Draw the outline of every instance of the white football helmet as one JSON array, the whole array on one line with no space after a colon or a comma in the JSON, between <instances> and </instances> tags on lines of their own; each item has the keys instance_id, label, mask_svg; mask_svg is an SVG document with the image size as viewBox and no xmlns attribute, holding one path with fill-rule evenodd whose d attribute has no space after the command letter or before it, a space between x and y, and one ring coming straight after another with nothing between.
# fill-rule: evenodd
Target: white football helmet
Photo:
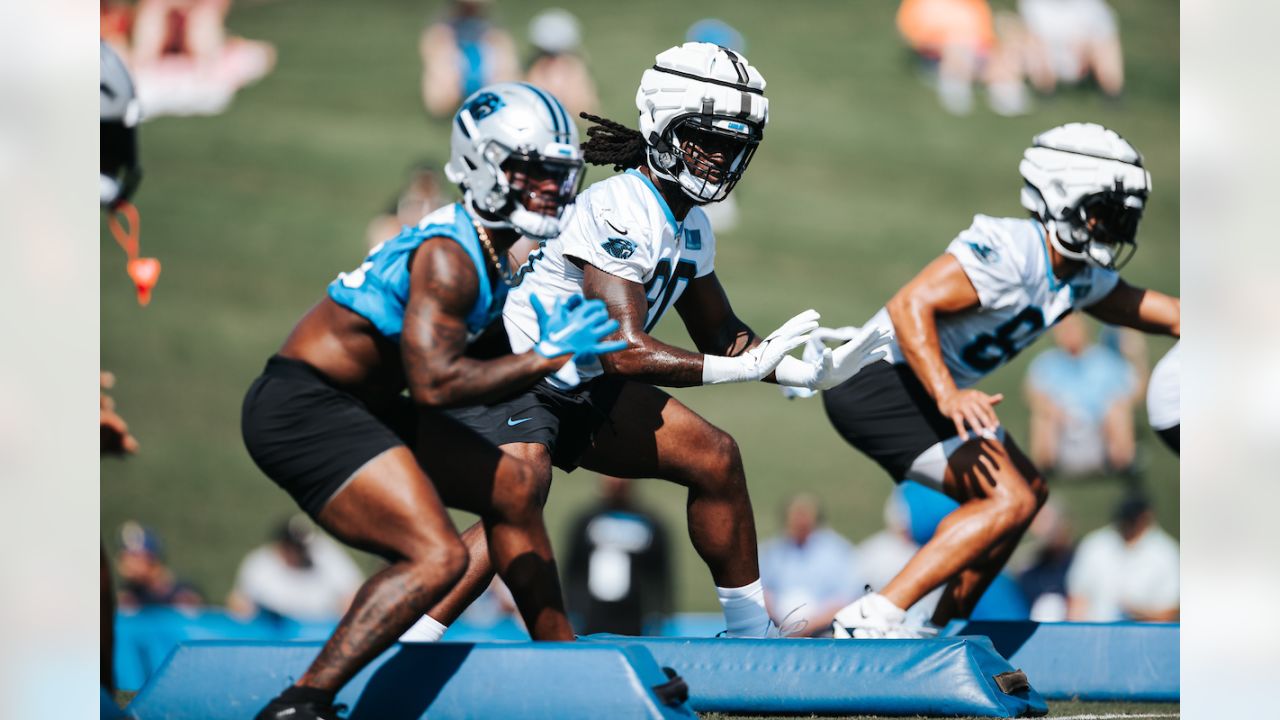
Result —
<instances>
[{"instance_id":1,"label":"white football helmet","mask_svg":"<svg viewBox=\"0 0 1280 720\"><path fill-rule=\"evenodd\" d=\"M1065 257L1088 262L1102 268L1119 269L1131 258L1136 248L1136 233L1151 187L1150 173L1144 168L1141 154L1129 143L1113 131L1095 123L1070 123L1047 131L1035 137L1031 147L1026 150L1018 169L1025 181L1021 196L1021 203L1047 226L1049 238L1055 249Z\"/></svg>"},{"instance_id":2,"label":"white football helmet","mask_svg":"<svg viewBox=\"0 0 1280 720\"><path fill-rule=\"evenodd\" d=\"M768 120L768 101L764 96L765 82L760 73L742 56L727 48L707 43L688 42L658 54L654 67L644 72L636 97L640 131L648 145L647 161L650 169L657 176L678 184L689 197L700 204L723 200L741 177L761 140ZM692 146L684 146L693 136L702 150L721 149L727 156L718 164Z\"/></svg>"},{"instance_id":3,"label":"white football helmet","mask_svg":"<svg viewBox=\"0 0 1280 720\"><path fill-rule=\"evenodd\" d=\"M104 42L100 40L100 205L112 207L127 200L140 182L142 173L138 162L136 130L141 115L139 105L130 75L118 55Z\"/></svg>"},{"instance_id":4,"label":"white football helmet","mask_svg":"<svg viewBox=\"0 0 1280 720\"><path fill-rule=\"evenodd\" d=\"M549 93L527 83L508 82L489 85L468 96L454 118L451 139L451 157L445 168L447 178L462 187L465 203L478 221L487 227L513 229L533 239L546 240L558 236L564 209L573 202L579 188L583 164L576 127L561 103ZM555 195L548 199L530 184L550 178L556 182ZM528 206L531 202L544 204L541 212Z\"/></svg>"}]
</instances>

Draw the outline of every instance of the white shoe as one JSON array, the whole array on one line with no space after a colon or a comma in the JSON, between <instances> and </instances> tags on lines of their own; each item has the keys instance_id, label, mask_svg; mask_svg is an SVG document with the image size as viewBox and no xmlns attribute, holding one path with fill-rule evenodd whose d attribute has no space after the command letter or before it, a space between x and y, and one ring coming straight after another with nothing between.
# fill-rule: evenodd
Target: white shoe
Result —
<instances>
[{"instance_id":1,"label":"white shoe","mask_svg":"<svg viewBox=\"0 0 1280 720\"><path fill-rule=\"evenodd\" d=\"M837 613L833 621L833 639L880 639L910 637L917 635L904 635L912 630L905 626L906 612L882 596L876 593L868 593Z\"/></svg>"}]
</instances>

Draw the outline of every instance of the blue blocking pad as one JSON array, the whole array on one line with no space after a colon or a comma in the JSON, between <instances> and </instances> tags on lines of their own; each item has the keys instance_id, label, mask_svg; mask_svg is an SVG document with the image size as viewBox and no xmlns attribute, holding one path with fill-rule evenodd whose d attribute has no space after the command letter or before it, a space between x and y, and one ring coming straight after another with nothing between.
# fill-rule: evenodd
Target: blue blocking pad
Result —
<instances>
[{"instance_id":1,"label":"blue blocking pad","mask_svg":"<svg viewBox=\"0 0 1280 720\"><path fill-rule=\"evenodd\" d=\"M1180 697L1180 625L1176 623L1054 623L975 621L953 621L942 632L949 636L984 636L989 638L996 650L1015 666L1023 669L1045 696L1052 699L1076 698L1094 701L1178 701Z\"/></svg>"},{"instance_id":2,"label":"blue blocking pad","mask_svg":"<svg viewBox=\"0 0 1280 720\"><path fill-rule=\"evenodd\" d=\"M671 698L673 682L644 648L592 643L505 643L483 644L450 643L397 644L364 669L340 692L336 701L349 705L351 720L474 718L613 718L655 720L691 720L695 717L686 703ZM322 647L319 642L267 643L206 641L180 644L128 707L139 720L242 720L253 716L271 699L303 673Z\"/></svg>"},{"instance_id":3,"label":"blue blocking pad","mask_svg":"<svg viewBox=\"0 0 1280 720\"><path fill-rule=\"evenodd\" d=\"M732 639L724 638L635 638L613 635L590 635L583 642L646 648L660 665L671 667L689 683L690 705L695 711L743 714L843 714L1017 717L1044 715L1048 709L1043 697L1000 656L986 638L963 637L916 640Z\"/></svg>"}]
</instances>

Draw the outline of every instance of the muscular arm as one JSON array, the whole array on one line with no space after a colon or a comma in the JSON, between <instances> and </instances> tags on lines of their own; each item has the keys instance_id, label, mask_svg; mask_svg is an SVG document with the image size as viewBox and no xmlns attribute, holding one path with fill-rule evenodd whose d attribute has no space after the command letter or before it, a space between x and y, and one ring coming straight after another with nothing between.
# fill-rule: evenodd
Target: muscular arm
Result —
<instances>
[{"instance_id":1,"label":"muscular arm","mask_svg":"<svg viewBox=\"0 0 1280 720\"><path fill-rule=\"evenodd\" d=\"M975 389L959 390L942 356L937 329L938 314L956 313L978 306L981 298L957 259L949 254L944 254L932 262L895 295L887 306L899 345L907 362L938 405L939 412L952 420L960 437L968 440L967 427L981 434L994 431L1000 423L992 407L1003 400L1003 394L989 395Z\"/></svg>"},{"instance_id":2,"label":"muscular arm","mask_svg":"<svg viewBox=\"0 0 1280 720\"><path fill-rule=\"evenodd\" d=\"M886 306L895 330L897 341L907 362L935 401L939 402L957 391L957 386L942 357L937 329L936 316L940 313L956 313L978 306L980 302L979 296L959 262L949 254L944 254L933 261L899 291Z\"/></svg>"},{"instance_id":3,"label":"muscular arm","mask_svg":"<svg viewBox=\"0 0 1280 720\"><path fill-rule=\"evenodd\" d=\"M583 263L583 296L599 299L605 303L610 316L619 322L619 330L606 339L623 339L629 344L626 349L599 357L605 372L656 385L682 387L702 385L703 355L666 344L654 338L644 330L648 309L645 291L641 284L612 275L588 263Z\"/></svg>"},{"instance_id":4,"label":"muscular arm","mask_svg":"<svg viewBox=\"0 0 1280 720\"><path fill-rule=\"evenodd\" d=\"M696 347L704 353L728 356L736 356L760 343L760 338L733 312L726 294L714 272L691 280L687 288L675 305Z\"/></svg>"},{"instance_id":5,"label":"muscular arm","mask_svg":"<svg viewBox=\"0 0 1280 720\"><path fill-rule=\"evenodd\" d=\"M524 388L562 366L569 356L547 359L532 351L485 361L465 357L467 342L466 318L476 299L480 282L470 258L456 242L446 238L434 238L420 245L412 261L409 300L405 313L401 349L407 382L412 399L420 405L446 407L478 403L496 399Z\"/></svg>"},{"instance_id":6,"label":"muscular arm","mask_svg":"<svg viewBox=\"0 0 1280 720\"><path fill-rule=\"evenodd\" d=\"M1180 338L1180 299L1156 291L1134 287L1121 279L1114 289L1101 300L1085 309L1087 313L1106 323L1134 328L1143 332L1165 334Z\"/></svg>"}]
</instances>

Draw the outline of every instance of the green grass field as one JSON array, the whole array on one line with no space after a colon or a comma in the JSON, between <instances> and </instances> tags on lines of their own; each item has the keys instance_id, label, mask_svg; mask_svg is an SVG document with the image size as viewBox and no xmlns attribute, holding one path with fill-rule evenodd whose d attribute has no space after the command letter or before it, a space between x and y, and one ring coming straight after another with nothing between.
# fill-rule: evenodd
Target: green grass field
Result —
<instances>
[{"instance_id":1,"label":"green grass field","mask_svg":"<svg viewBox=\"0 0 1280 720\"><path fill-rule=\"evenodd\" d=\"M1180 705L1170 703L1127 703L1105 702L1063 701L1050 701L1048 718L1057 718L1077 720L1123 720L1127 718L1142 718L1146 720L1172 719L1180 717ZM766 720L767 716L750 716L726 715L715 713L703 713L698 716L703 720ZM875 720L885 716L841 716L841 720ZM828 720L822 716L812 715L793 716L813 720ZM899 720L916 720L927 716L893 716Z\"/></svg>"},{"instance_id":2,"label":"green grass field","mask_svg":"<svg viewBox=\"0 0 1280 720\"><path fill-rule=\"evenodd\" d=\"M447 156L448 125L425 119L418 97L417 35L432 8L393 0L280 0L237 5L229 21L234 32L277 44L279 67L218 118L160 119L141 128L146 179L138 196L144 253L161 257L165 269L150 307L138 308L123 270L123 256L102 231L102 365L119 375L115 399L143 446L136 457L102 466L102 526L111 547L120 522L133 517L161 532L172 564L219 602L229 588L238 562L294 505L254 467L240 443L239 408L243 392L304 310L320 298L328 280L360 263L364 225L395 193L408 166L423 158L441 165ZM948 117L919 79L892 26L895 3L801 0L785 3L680 2L606 3L563 1L583 22L589 59L607 116L632 121L635 85L657 52L682 40L685 27L700 16L721 16L733 22L748 38L748 55L767 77L772 116L765 142L737 191L743 224L720 240L716 267L739 315L763 332L812 305L832 324L860 324L978 213L1019 215L1017 161L1033 134L1064 121L1095 120L1116 128L1145 153L1156 187L1140 236L1143 247L1125 273L1133 283L1179 291L1178 16L1157 0L1118 2L1126 48L1127 90L1122 102L1108 103L1088 90L1071 90L1044 101L1026 118L1000 118L980 106L967 118ZM780 503L800 489L823 497L832 526L856 540L878 531L890 481L878 468L838 440L816 400L788 402L771 386L681 389L675 395L735 436L743 449L761 537L778 530ZM1161 523L1176 535L1179 515L1178 465L1139 419L1141 441ZM1081 533L1105 523L1122 487L1113 477L1055 486ZM554 538L562 541L568 518L595 493L593 477L582 472L558 478L546 513ZM680 610L718 609L707 573L686 542L677 542ZM992 376L983 387L1008 394L1000 416L1016 436L1026 438L1026 411L1018 389L1027 362L1047 341ZM641 495L683 536L683 491L644 481ZM500 18L519 35L538 6L504 2ZM669 342L688 343L677 320L668 319L658 334ZM1153 360L1172 344L1158 338L1149 344ZM604 178L608 170L596 167L587 180Z\"/></svg>"}]
</instances>

